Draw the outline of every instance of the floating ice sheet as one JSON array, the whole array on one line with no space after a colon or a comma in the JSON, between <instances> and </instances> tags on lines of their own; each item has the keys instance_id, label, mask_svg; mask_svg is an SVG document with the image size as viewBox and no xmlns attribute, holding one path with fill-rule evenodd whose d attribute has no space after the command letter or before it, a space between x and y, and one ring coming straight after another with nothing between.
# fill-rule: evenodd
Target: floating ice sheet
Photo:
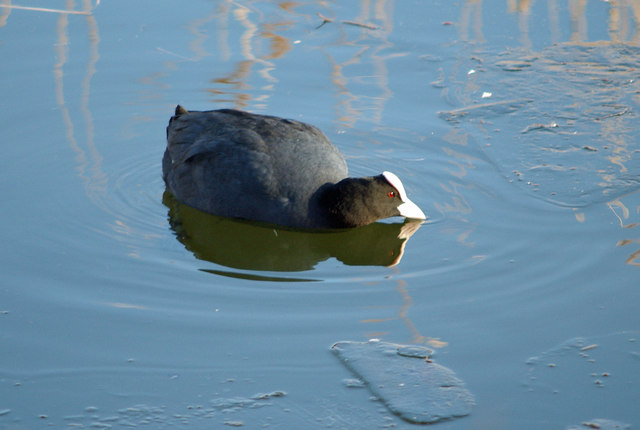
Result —
<instances>
[{"instance_id":1,"label":"floating ice sheet","mask_svg":"<svg viewBox=\"0 0 640 430\"><path fill-rule=\"evenodd\" d=\"M365 381L368 387L391 411L407 421L417 423L431 423L468 415L471 411L474 401L473 395L465 388L463 383L452 370L435 363L428 359L431 352L428 348L412 345L402 345L373 340L367 342L344 341L336 343L330 348L350 370Z\"/></svg>"},{"instance_id":2,"label":"floating ice sheet","mask_svg":"<svg viewBox=\"0 0 640 430\"><path fill-rule=\"evenodd\" d=\"M484 153L506 179L537 197L559 206L584 207L596 203L614 200L640 188L640 150L638 146L638 127L640 107L638 69L640 65L640 49L637 45L620 43L588 45L569 43L555 43L535 53L529 49L484 50L468 61L468 67L482 65L482 72L469 76L466 68L457 62L451 73L443 72L444 78L438 85L455 109L439 113L440 118L476 137ZM486 103L483 92L492 92L491 103Z\"/></svg>"},{"instance_id":3,"label":"floating ice sheet","mask_svg":"<svg viewBox=\"0 0 640 430\"><path fill-rule=\"evenodd\" d=\"M624 423L607 419L594 419L582 422L580 425L572 425L567 428L567 430L586 430L590 429L609 430L627 430L632 427L628 424Z\"/></svg>"}]
</instances>

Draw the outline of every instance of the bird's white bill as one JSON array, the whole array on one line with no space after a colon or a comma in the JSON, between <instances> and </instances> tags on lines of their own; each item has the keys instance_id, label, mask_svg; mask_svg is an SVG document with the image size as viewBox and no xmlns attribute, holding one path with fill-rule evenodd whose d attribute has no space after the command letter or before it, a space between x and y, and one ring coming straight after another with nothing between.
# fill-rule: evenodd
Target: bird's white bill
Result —
<instances>
[{"instance_id":1,"label":"bird's white bill","mask_svg":"<svg viewBox=\"0 0 640 430\"><path fill-rule=\"evenodd\" d=\"M423 211L416 205L410 200L407 200L397 207L399 211L401 216L412 219L425 219L427 218Z\"/></svg>"}]
</instances>

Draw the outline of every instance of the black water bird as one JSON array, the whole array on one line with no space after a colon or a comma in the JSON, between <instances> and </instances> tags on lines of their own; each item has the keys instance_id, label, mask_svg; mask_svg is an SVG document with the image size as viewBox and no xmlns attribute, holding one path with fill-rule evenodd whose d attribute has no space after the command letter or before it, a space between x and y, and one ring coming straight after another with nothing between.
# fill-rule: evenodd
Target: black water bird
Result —
<instances>
[{"instance_id":1,"label":"black water bird","mask_svg":"<svg viewBox=\"0 0 640 430\"><path fill-rule=\"evenodd\" d=\"M347 228L365 225L387 217L398 216L416 219L426 219L425 214L409 199L399 178L389 171L373 177L350 178L345 160L336 147L315 127L298 121L228 109L205 111L189 111L178 105L167 127L167 147L163 159L163 177L169 191L182 203L214 215L258 221L297 228L312 229Z\"/></svg>"}]
</instances>

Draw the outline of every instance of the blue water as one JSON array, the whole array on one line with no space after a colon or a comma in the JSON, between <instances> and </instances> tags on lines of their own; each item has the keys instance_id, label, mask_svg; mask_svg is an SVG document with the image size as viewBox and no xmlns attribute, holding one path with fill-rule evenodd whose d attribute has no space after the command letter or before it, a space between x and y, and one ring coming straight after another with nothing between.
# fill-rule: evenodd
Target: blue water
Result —
<instances>
[{"instance_id":1,"label":"blue water","mask_svg":"<svg viewBox=\"0 0 640 430\"><path fill-rule=\"evenodd\" d=\"M0 137L5 152L0 163L0 188L3 198L0 262L0 428L226 428L412 428L363 389L348 388L342 380L354 377L328 349L337 341L363 341L375 337L387 342L424 345L435 350L434 361L456 372L477 402L469 416L435 425L449 429L567 428L600 418L638 427L640 387L640 162L639 113L640 109L640 27L636 3L601 2L333 2L197 1L183 3L35 1L0 4ZM410 196L430 217L401 247L381 241L397 219L367 231L320 237L181 212L183 230L176 229L160 174L166 124L177 102L190 109L238 108L297 119L319 126L344 153L353 176L390 170L401 177Z\"/></svg>"}]
</instances>

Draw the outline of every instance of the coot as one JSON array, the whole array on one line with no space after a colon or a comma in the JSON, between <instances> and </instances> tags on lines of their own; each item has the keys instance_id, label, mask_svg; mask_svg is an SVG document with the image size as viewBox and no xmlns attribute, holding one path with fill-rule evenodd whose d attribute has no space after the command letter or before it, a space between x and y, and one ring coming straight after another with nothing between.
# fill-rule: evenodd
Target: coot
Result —
<instances>
[{"instance_id":1,"label":"coot","mask_svg":"<svg viewBox=\"0 0 640 430\"><path fill-rule=\"evenodd\" d=\"M228 109L205 111L188 111L178 104L167 128L167 147L163 159L163 177L167 187L177 200L202 211L220 216L247 219L297 228L313 229L348 228L368 224L393 215L425 220L425 214L409 199L399 178L389 171L373 177L349 178L345 160L337 149L319 129L298 121Z\"/></svg>"}]
</instances>

